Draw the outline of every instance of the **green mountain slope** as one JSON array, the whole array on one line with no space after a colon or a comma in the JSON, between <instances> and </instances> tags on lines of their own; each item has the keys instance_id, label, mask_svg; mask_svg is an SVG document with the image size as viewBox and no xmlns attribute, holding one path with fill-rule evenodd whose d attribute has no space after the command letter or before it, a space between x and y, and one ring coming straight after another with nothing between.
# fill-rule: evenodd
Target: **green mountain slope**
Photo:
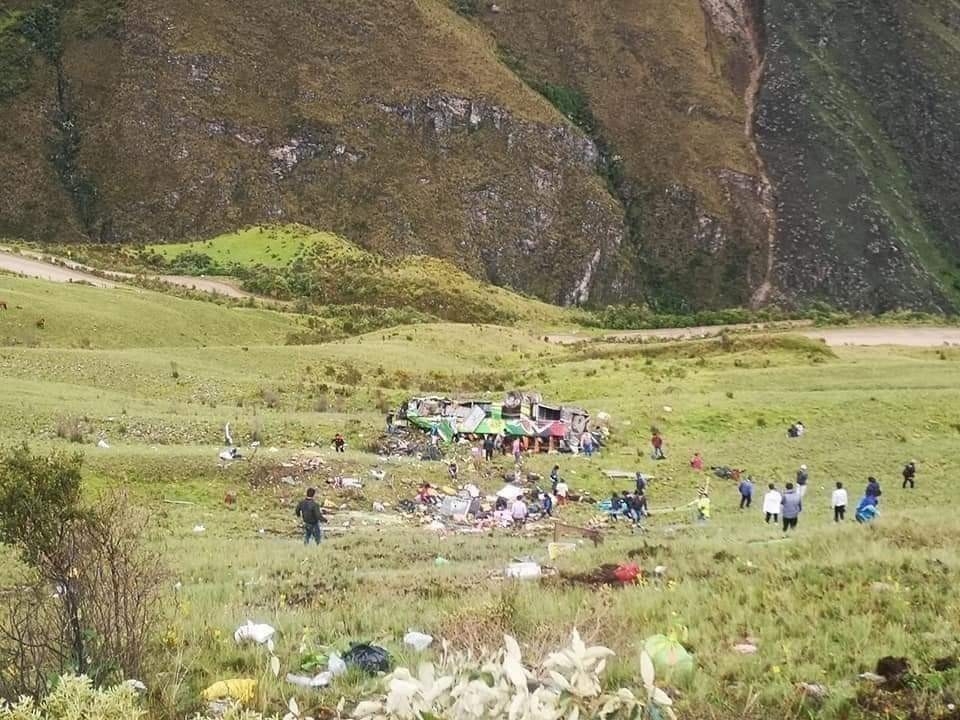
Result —
<instances>
[{"instance_id":1,"label":"green mountain slope","mask_svg":"<svg viewBox=\"0 0 960 720\"><path fill-rule=\"evenodd\" d=\"M260 223L300 223L334 232L381 256L439 256L481 280L563 304L646 303L663 310L821 300L856 309L957 308L960 131L953 121L960 102L960 25L956 0L783 0L652 0L557 0L332 0L322 3L240 0L7 0L0 22L0 234L36 240L154 243L196 241Z\"/></svg>"}]
</instances>

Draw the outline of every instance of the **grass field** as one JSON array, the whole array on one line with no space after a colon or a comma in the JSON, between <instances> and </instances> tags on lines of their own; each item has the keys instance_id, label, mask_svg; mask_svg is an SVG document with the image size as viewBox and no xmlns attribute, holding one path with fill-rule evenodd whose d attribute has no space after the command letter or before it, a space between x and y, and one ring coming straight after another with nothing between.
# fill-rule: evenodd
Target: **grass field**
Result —
<instances>
[{"instance_id":1,"label":"grass field","mask_svg":"<svg viewBox=\"0 0 960 720\"><path fill-rule=\"evenodd\" d=\"M199 691L216 679L253 676L262 682L255 706L278 712L293 691L270 678L264 651L235 647L231 632L247 618L276 625L283 671L295 670L301 648L348 647L351 641L375 641L390 649L400 663L417 662L400 638L411 627L444 638L456 647L498 646L503 631L516 635L531 658L562 643L572 627L617 651L610 681L634 685L640 644L651 633L682 632L699 665L694 678L673 688L682 718L859 717L952 717L947 707L960 691L959 671L933 672L932 661L960 652L960 523L953 508L953 460L960 443L960 349L837 348L786 335L680 343L547 343L536 329L438 323L392 329L319 345L283 346L281 338L303 320L297 316L210 305L143 292L98 291L113 304L102 320L84 310L93 289L0 278L4 297L25 294L22 302L76 304L77 313L40 330L13 313L0 315L0 336L19 339L0 350L0 446L27 440L35 450L84 450L88 493L123 485L155 521L145 534L170 563L170 611L154 649L161 674L149 679L152 717L183 717L199 706ZM614 525L600 547L584 546L555 562L563 571L583 571L633 557L645 567L667 566L665 578L617 591L547 580L514 584L490 577L516 555L545 560L550 529L440 536L392 512L374 513L371 505L413 496L418 481L445 482L445 464L376 457L367 447L382 429L383 409L418 391L498 395L513 388L538 388L545 397L612 414L613 442L598 458L531 457L527 467L544 475L556 460L572 488L603 496L626 486L605 479L602 469L641 470L656 476L649 490L652 515L642 535ZM732 484L712 481L713 519L695 525L689 504L706 478L687 467L694 450L710 464L747 467L759 483L790 481L801 462L810 466L812 483L798 531L788 538L763 522L759 507L741 513ZM304 549L291 508L304 487L254 481L312 442L328 463L309 480L336 509L323 547ZM841 479L856 503L868 474L879 476L884 488L881 519L869 527L832 523L828 491ZM909 657L914 672L904 693L879 693L856 678L886 655ZM296 692L301 707L315 713L373 690L373 681L351 673L323 693ZM238 442L262 441L254 460L222 468L216 459L226 421ZM499 459L465 478L494 493L510 465ZM668 459L656 464L647 456L649 431L654 424L666 434ZM363 478L362 493L330 490L323 480L339 474ZM903 461L918 461L919 487L902 491L897 480ZM819 704L796 690L797 682L823 684L830 692ZM559 511L569 523L587 523L595 515L586 504ZM327 445L337 430L347 436L348 452L336 457ZM789 441L784 429L797 418L806 422L807 437ZM753 637L759 653L740 656L732 646ZM79 425L82 445L58 436ZM227 492L238 494L235 506L222 502ZM223 324L236 315L241 331Z\"/></svg>"},{"instance_id":2,"label":"grass field","mask_svg":"<svg viewBox=\"0 0 960 720\"><path fill-rule=\"evenodd\" d=\"M259 264L269 267L285 267L318 243L333 243L342 242L337 236L296 226L286 226L266 228L256 226L218 236L207 240L184 243L151 245L146 248L170 261L184 253L200 253L208 256L222 267L232 264L251 265Z\"/></svg>"}]
</instances>

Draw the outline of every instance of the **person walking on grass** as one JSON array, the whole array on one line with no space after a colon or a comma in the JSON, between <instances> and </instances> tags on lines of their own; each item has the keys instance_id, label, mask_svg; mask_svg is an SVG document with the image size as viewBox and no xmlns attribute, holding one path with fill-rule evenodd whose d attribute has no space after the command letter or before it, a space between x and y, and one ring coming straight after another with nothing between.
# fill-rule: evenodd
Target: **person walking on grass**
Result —
<instances>
[{"instance_id":1,"label":"person walking on grass","mask_svg":"<svg viewBox=\"0 0 960 720\"><path fill-rule=\"evenodd\" d=\"M842 522L845 518L845 512L848 501L848 494L842 482L837 482L836 487L832 495L832 504L834 512L834 522Z\"/></svg>"},{"instance_id":2,"label":"person walking on grass","mask_svg":"<svg viewBox=\"0 0 960 720\"><path fill-rule=\"evenodd\" d=\"M296 516L300 518L304 526L304 546L309 545L311 538L319 545L322 541L323 535L320 525L327 521L315 499L316 491L313 487L307 489L305 498L300 501L296 507Z\"/></svg>"},{"instance_id":3,"label":"person walking on grass","mask_svg":"<svg viewBox=\"0 0 960 720\"><path fill-rule=\"evenodd\" d=\"M912 460L906 464L902 472L903 480L902 488L907 488L908 484L912 490L915 486L915 480L916 472L915 461Z\"/></svg>"},{"instance_id":4,"label":"person walking on grass","mask_svg":"<svg viewBox=\"0 0 960 720\"><path fill-rule=\"evenodd\" d=\"M785 492L782 497L781 504L781 512L783 532L786 533L791 529L797 528L799 516L802 511L802 496L792 483L787 483Z\"/></svg>"},{"instance_id":5,"label":"person walking on grass","mask_svg":"<svg viewBox=\"0 0 960 720\"><path fill-rule=\"evenodd\" d=\"M774 523L779 522L779 516L781 509L782 496L773 483L769 483L768 492L765 494L763 502L763 511L765 514L765 522L769 523L772 519Z\"/></svg>"},{"instance_id":6,"label":"person walking on grass","mask_svg":"<svg viewBox=\"0 0 960 720\"><path fill-rule=\"evenodd\" d=\"M878 481L874 476L870 476L864 493L865 497L874 498L874 504L879 504L879 499L882 494L882 490Z\"/></svg>"},{"instance_id":7,"label":"person walking on grass","mask_svg":"<svg viewBox=\"0 0 960 720\"><path fill-rule=\"evenodd\" d=\"M806 493L809 479L809 474L807 466L808 465L802 464L799 469L796 476L796 481L797 491L801 499L803 499Z\"/></svg>"},{"instance_id":8,"label":"person walking on grass","mask_svg":"<svg viewBox=\"0 0 960 720\"><path fill-rule=\"evenodd\" d=\"M752 479L748 475L740 483L738 488L740 493L740 509L750 508L752 501L752 496L754 487Z\"/></svg>"}]
</instances>

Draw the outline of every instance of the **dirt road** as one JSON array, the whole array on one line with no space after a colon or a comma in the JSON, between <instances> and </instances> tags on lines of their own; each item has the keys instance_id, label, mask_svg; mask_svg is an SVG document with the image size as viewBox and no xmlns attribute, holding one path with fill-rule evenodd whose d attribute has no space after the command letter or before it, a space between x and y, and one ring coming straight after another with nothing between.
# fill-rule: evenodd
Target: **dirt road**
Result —
<instances>
[{"instance_id":1,"label":"dirt road","mask_svg":"<svg viewBox=\"0 0 960 720\"><path fill-rule=\"evenodd\" d=\"M878 326L874 327L840 328L813 330L805 330L800 333L810 338L823 339L830 346L854 345L859 346L878 346L883 345L917 347L934 347L944 345L960 345L960 327L891 327Z\"/></svg>"},{"instance_id":2,"label":"dirt road","mask_svg":"<svg viewBox=\"0 0 960 720\"><path fill-rule=\"evenodd\" d=\"M105 272L106 277L97 276L80 264L67 261L62 265L47 262L39 258L0 251L0 269L26 276L56 282L79 282L88 283L97 287L117 287L121 282L133 279L135 275L119 272ZM144 276L173 285L204 292L242 299L253 296L225 281L199 277L168 275Z\"/></svg>"},{"instance_id":3,"label":"dirt road","mask_svg":"<svg viewBox=\"0 0 960 720\"><path fill-rule=\"evenodd\" d=\"M0 252L0 269L26 276L56 282L83 282L99 287L116 287L117 283L79 270L74 268L64 267L21 255Z\"/></svg>"},{"instance_id":4,"label":"dirt road","mask_svg":"<svg viewBox=\"0 0 960 720\"><path fill-rule=\"evenodd\" d=\"M670 339L681 340L716 336L725 330L736 331L787 332L825 341L830 347L849 346L879 346L934 347L944 345L960 345L960 327L902 327L886 326L815 329L808 322L772 324L768 327L760 327L753 325L734 325L628 331L604 334L602 338L617 341L628 341L634 339ZM591 336L565 335L548 336L550 342L568 344L591 339Z\"/></svg>"}]
</instances>

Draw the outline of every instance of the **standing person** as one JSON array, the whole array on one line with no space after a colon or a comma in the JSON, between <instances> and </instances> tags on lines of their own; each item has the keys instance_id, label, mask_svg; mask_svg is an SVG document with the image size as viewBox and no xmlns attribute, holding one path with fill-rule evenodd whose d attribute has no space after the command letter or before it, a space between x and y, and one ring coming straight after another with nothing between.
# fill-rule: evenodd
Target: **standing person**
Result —
<instances>
[{"instance_id":1,"label":"standing person","mask_svg":"<svg viewBox=\"0 0 960 720\"><path fill-rule=\"evenodd\" d=\"M488 462L492 460L496 443L496 436L489 434L484 436L483 445L483 449L485 458Z\"/></svg>"},{"instance_id":2,"label":"standing person","mask_svg":"<svg viewBox=\"0 0 960 720\"><path fill-rule=\"evenodd\" d=\"M809 474L807 466L808 465L802 464L797 472L796 481L797 490L801 499L805 496L809 478Z\"/></svg>"},{"instance_id":3,"label":"standing person","mask_svg":"<svg viewBox=\"0 0 960 720\"><path fill-rule=\"evenodd\" d=\"M748 475L739 483L740 501L740 509L750 508L752 503L753 485L752 479Z\"/></svg>"},{"instance_id":4,"label":"standing person","mask_svg":"<svg viewBox=\"0 0 960 720\"><path fill-rule=\"evenodd\" d=\"M905 488L909 485L912 490L915 486L915 478L916 472L915 461L912 460L906 464L902 472L903 478L903 483L902 487Z\"/></svg>"},{"instance_id":5,"label":"standing person","mask_svg":"<svg viewBox=\"0 0 960 720\"><path fill-rule=\"evenodd\" d=\"M304 546L309 545L311 539L314 539L317 545L321 544L323 535L320 524L327 521L315 499L316 489L311 487L307 489L305 498L300 501L296 507L295 515L302 520L304 527Z\"/></svg>"},{"instance_id":6,"label":"standing person","mask_svg":"<svg viewBox=\"0 0 960 720\"><path fill-rule=\"evenodd\" d=\"M558 503L561 506L566 504L569 491L568 485L561 477L556 486L556 495Z\"/></svg>"},{"instance_id":7,"label":"standing person","mask_svg":"<svg viewBox=\"0 0 960 720\"><path fill-rule=\"evenodd\" d=\"M648 506L646 497L642 490L634 493L627 498L628 513L634 524L638 525L647 514L647 510Z\"/></svg>"},{"instance_id":8,"label":"standing person","mask_svg":"<svg viewBox=\"0 0 960 720\"><path fill-rule=\"evenodd\" d=\"M763 504L763 511L765 514L765 522L769 523L772 519L775 523L779 522L779 514L781 510L782 495L775 487L774 483L770 483L768 487L768 492L765 494Z\"/></svg>"},{"instance_id":9,"label":"standing person","mask_svg":"<svg viewBox=\"0 0 960 720\"><path fill-rule=\"evenodd\" d=\"M832 504L834 512L834 519L836 523L844 520L846 507L848 503L848 496L847 492L843 487L842 482L837 482L836 487L832 495Z\"/></svg>"},{"instance_id":10,"label":"standing person","mask_svg":"<svg viewBox=\"0 0 960 720\"><path fill-rule=\"evenodd\" d=\"M705 523L710 520L711 510L711 504L707 489L701 489L699 492L699 497L694 502L697 512L697 521L701 523Z\"/></svg>"},{"instance_id":11,"label":"standing person","mask_svg":"<svg viewBox=\"0 0 960 720\"><path fill-rule=\"evenodd\" d=\"M338 432L335 436L333 441L335 452L340 453L345 452L345 439L342 433Z\"/></svg>"},{"instance_id":12,"label":"standing person","mask_svg":"<svg viewBox=\"0 0 960 720\"><path fill-rule=\"evenodd\" d=\"M514 526L523 526L526 522L528 511L527 505L522 494L513 501L511 508L511 518L512 516Z\"/></svg>"},{"instance_id":13,"label":"standing person","mask_svg":"<svg viewBox=\"0 0 960 720\"><path fill-rule=\"evenodd\" d=\"M553 501L549 493L541 493L540 497L542 513L543 515L548 517L552 517Z\"/></svg>"},{"instance_id":14,"label":"standing person","mask_svg":"<svg viewBox=\"0 0 960 720\"><path fill-rule=\"evenodd\" d=\"M585 430L582 434L580 440L580 448L582 453L587 457L592 457L594 450L594 440L593 436L589 431Z\"/></svg>"},{"instance_id":15,"label":"standing person","mask_svg":"<svg viewBox=\"0 0 960 720\"><path fill-rule=\"evenodd\" d=\"M657 460L665 459L663 448L664 441L662 436L658 430L654 430L651 440L652 452L652 459Z\"/></svg>"},{"instance_id":16,"label":"standing person","mask_svg":"<svg viewBox=\"0 0 960 720\"><path fill-rule=\"evenodd\" d=\"M471 448L471 463L474 470L479 471L482 465L483 455L484 452L482 446L478 445Z\"/></svg>"},{"instance_id":17,"label":"standing person","mask_svg":"<svg viewBox=\"0 0 960 720\"><path fill-rule=\"evenodd\" d=\"M559 465L554 465L550 473L551 486L553 495L556 495L558 487L560 481L559 470Z\"/></svg>"},{"instance_id":18,"label":"standing person","mask_svg":"<svg viewBox=\"0 0 960 720\"><path fill-rule=\"evenodd\" d=\"M875 500L874 504L877 504L882 493L881 487L878 481L875 477L871 476L868 479L868 483L865 489L864 495Z\"/></svg>"},{"instance_id":19,"label":"standing person","mask_svg":"<svg viewBox=\"0 0 960 720\"><path fill-rule=\"evenodd\" d=\"M635 472L635 489L638 494L643 494L647 486L647 480L645 476L640 472Z\"/></svg>"},{"instance_id":20,"label":"standing person","mask_svg":"<svg viewBox=\"0 0 960 720\"><path fill-rule=\"evenodd\" d=\"M797 527L799 516L802 511L802 497L799 492L792 483L787 483L786 490L781 499L781 508L782 526L785 533L789 531L789 529Z\"/></svg>"},{"instance_id":21,"label":"standing person","mask_svg":"<svg viewBox=\"0 0 960 720\"><path fill-rule=\"evenodd\" d=\"M698 471L702 471L704 466L703 460L701 456L700 452L695 452L693 456L690 461L690 466L692 470Z\"/></svg>"},{"instance_id":22,"label":"standing person","mask_svg":"<svg viewBox=\"0 0 960 720\"><path fill-rule=\"evenodd\" d=\"M513 439L512 449L515 465L520 465L521 461L522 451L522 446L521 441L519 436Z\"/></svg>"},{"instance_id":23,"label":"standing person","mask_svg":"<svg viewBox=\"0 0 960 720\"><path fill-rule=\"evenodd\" d=\"M454 461L448 464L448 475L451 481L454 482L458 481L459 468L457 463Z\"/></svg>"}]
</instances>

